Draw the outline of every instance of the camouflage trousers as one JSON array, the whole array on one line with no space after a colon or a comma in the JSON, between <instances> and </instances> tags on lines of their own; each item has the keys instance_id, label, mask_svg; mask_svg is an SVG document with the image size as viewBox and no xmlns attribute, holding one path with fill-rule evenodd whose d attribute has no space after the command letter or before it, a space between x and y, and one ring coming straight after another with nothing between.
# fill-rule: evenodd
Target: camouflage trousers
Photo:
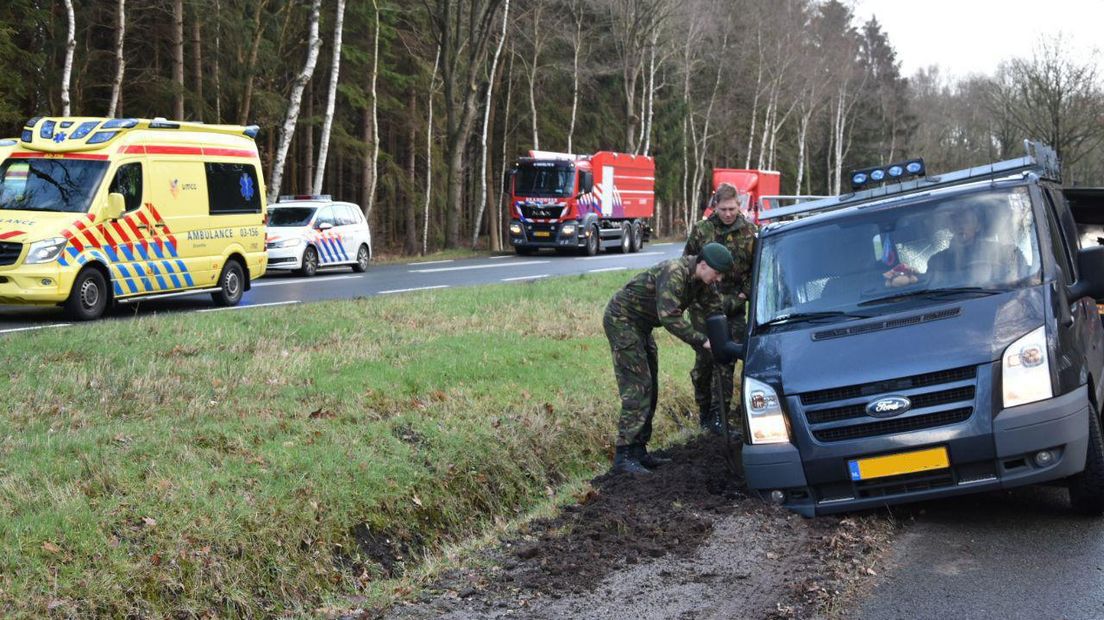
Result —
<instances>
[{"instance_id":1,"label":"camouflage trousers","mask_svg":"<svg viewBox=\"0 0 1104 620\"><path fill-rule=\"evenodd\" d=\"M621 412L618 425L617 446L646 445L652 433L652 421L656 411L658 392L658 353L651 329L640 327L616 317L607 309L602 323L611 348L614 371L621 401Z\"/></svg>"},{"instance_id":2,"label":"camouflage trousers","mask_svg":"<svg viewBox=\"0 0 1104 620\"><path fill-rule=\"evenodd\" d=\"M731 406L736 380L734 376L736 364L716 365L710 351L703 348L695 348L695 362L690 374L696 403L701 411L710 411L712 416L719 414L722 402L714 402L714 394L720 393L726 411L733 411ZM729 317L730 334L733 339L741 342L745 339L746 322L743 316ZM704 331L705 320L696 314L691 314L691 322L699 329ZM715 366L719 372L720 386L714 386L714 372Z\"/></svg>"}]
</instances>

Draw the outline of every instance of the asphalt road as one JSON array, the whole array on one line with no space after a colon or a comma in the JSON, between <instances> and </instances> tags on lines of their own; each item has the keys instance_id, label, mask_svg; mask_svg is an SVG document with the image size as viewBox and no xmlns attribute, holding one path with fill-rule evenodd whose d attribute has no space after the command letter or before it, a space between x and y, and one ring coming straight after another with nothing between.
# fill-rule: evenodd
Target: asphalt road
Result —
<instances>
[{"instance_id":1,"label":"asphalt road","mask_svg":"<svg viewBox=\"0 0 1104 620\"><path fill-rule=\"evenodd\" d=\"M900 516L917 518L895 545L880 583L855 612L843 616L871 620L976 618L1089 620L1104 618L1104 520L1075 515L1068 507L1065 490L1054 487L1031 487L1012 491L923 504L903 509Z\"/></svg>"},{"instance_id":2,"label":"asphalt road","mask_svg":"<svg viewBox=\"0 0 1104 620\"><path fill-rule=\"evenodd\" d=\"M254 282L251 290L246 292L240 305L232 308L214 308L208 294L203 293L175 298L122 305L108 314L107 318L118 319L164 312L181 312L238 311L259 307L402 293L418 290L470 286L507 282L522 282L551 277L610 271L642 269L662 260L680 255L682 243L648 244L641 252L634 254L603 253L593 257L576 257L542 253L532 256L505 255L486 258L372 265L366 273L356 275L348 266L324 270L311 279L275 271ZM58 307L0 306L0 334L71 326Z\"/></svg>"}]
</instances>

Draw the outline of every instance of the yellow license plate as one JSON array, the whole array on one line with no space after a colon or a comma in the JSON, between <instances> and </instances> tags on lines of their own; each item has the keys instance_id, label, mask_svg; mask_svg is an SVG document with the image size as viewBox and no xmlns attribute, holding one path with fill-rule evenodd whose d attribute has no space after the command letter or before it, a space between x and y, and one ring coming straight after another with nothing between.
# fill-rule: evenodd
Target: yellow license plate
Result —
<instances>
[{"instance_id":1,"label":"yellow license plate","mask_svg":"<svg viewBox=\"0 0 1104 620\"><path fill-rule=\"evenodd\" d=\"M547 231L535 231L533 236L540 237L550 237L551 233Z\"/></svg>"},{"instance_id":2,"label":"yellow license plate","mask_svg":"<svg viewBox=\"0 0 1104 620\"><path fill-rule=\"evenodd\" d=\"M850 460L848 464L852 481L865 480L931 470L945 469L950 466L946 447L939 447L930 449L862 459Z\"/></svg>"}]
</instances>

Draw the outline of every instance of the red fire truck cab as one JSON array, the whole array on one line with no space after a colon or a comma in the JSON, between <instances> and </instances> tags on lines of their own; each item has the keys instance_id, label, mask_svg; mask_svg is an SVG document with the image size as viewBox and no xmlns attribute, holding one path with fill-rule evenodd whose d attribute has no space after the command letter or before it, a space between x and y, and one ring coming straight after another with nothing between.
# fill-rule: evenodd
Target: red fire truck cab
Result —
<instances>
[{"instance_id":1,"label":"red fire truck cab","mask_svg":"<svg viewBox=\"0 0 1104 620\"><path fill-rule=\"evenodd\" d=\"M742 197L746 195L747 199L746 205L742 202L741 207L747 217L758 224L758 211L771 208L770 200L764 202L761 198L777 196L780 192L781 182L780 173L776 171L714 168L713 172L712 185L714 192L723 183L733 184L739 191ZM706 207L703 218L708 218L712 213L712 205Z\"/></svg>"},{"instance_id":2,"label":"red fire truck cab","mask_svg":"<svg viewBox=\"0 0 1104 620\"><path fill-rule=\"evenodd\" d=\"M651 232L649 221L655 210L654 189L655 170L653 158L605 151L587 155L530 151L529 156L518 159L510 174L510 211L509 238L518 254L530 254L542 248L552 248L562 253L579 252L594 255L605 248L626 253L639 251L650 238Z\"/></svg>"}]
</instances>

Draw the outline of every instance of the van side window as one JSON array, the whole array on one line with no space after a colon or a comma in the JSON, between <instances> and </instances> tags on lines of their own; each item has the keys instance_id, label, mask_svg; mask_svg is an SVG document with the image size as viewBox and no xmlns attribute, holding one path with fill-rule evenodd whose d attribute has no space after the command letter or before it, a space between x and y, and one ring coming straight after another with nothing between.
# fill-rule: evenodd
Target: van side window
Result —
<instances>
[{"instance_id":1,"label":"van side window","mask_svg":"<svg viewBox=\"0 0 1104 620\"><path fill-rule=\"evenodd\" d=\"M1065 284L1071 284L1077 279L1070 252L1059 223L1052 198L1049 192L1043 190L1043 194L1045 198L1047 220L1051 245L1055 258L1062 270Z\"/></svg>"},{"instance_id":2,"label":"van side window","mask_svg":"<svg viewBox=\"0 0 1104 620\"><path fill-rule=\"evenodd\" d=\"M210 215L229 214L261 213L260 187L257 180L256 172L253 165L225 163L207 162L205 165Z\"/></svg>"},{"instance_id":3,"label":"van side window","mask_svg":"<svg viewBox=\"0 0 1104 620\"><path fill-rule=\"evenodd\" d=\"M351 205L342 205L339 216L342 225L355 225L360 223L360 219L358 216L358 210Z\"/></svg>"},{"instance_id":4,"label":"van side window","mask_svg":"<svg viewBox=\"0 0 1104 620\"><path fill-rule=\"evenodd\" d=\"M142 163L129 163L119 166L109 188L109 193L119 193L123 195L125 200L125 208L127 212L133 211L141 206L143 193Z\"/></svg>"},{"instance_id":5,"label":"van side window","mask_svg":"<svg viewBox=\"0 0 1104 620\"><path fill-rule=\"evenodd\" d=\"M320 227L322 224L327 223L334 227L338 225L335 215L334 207L331 206L327 207L320 209L314 223L316 229Z\"/></svg>"}]
</instances>

